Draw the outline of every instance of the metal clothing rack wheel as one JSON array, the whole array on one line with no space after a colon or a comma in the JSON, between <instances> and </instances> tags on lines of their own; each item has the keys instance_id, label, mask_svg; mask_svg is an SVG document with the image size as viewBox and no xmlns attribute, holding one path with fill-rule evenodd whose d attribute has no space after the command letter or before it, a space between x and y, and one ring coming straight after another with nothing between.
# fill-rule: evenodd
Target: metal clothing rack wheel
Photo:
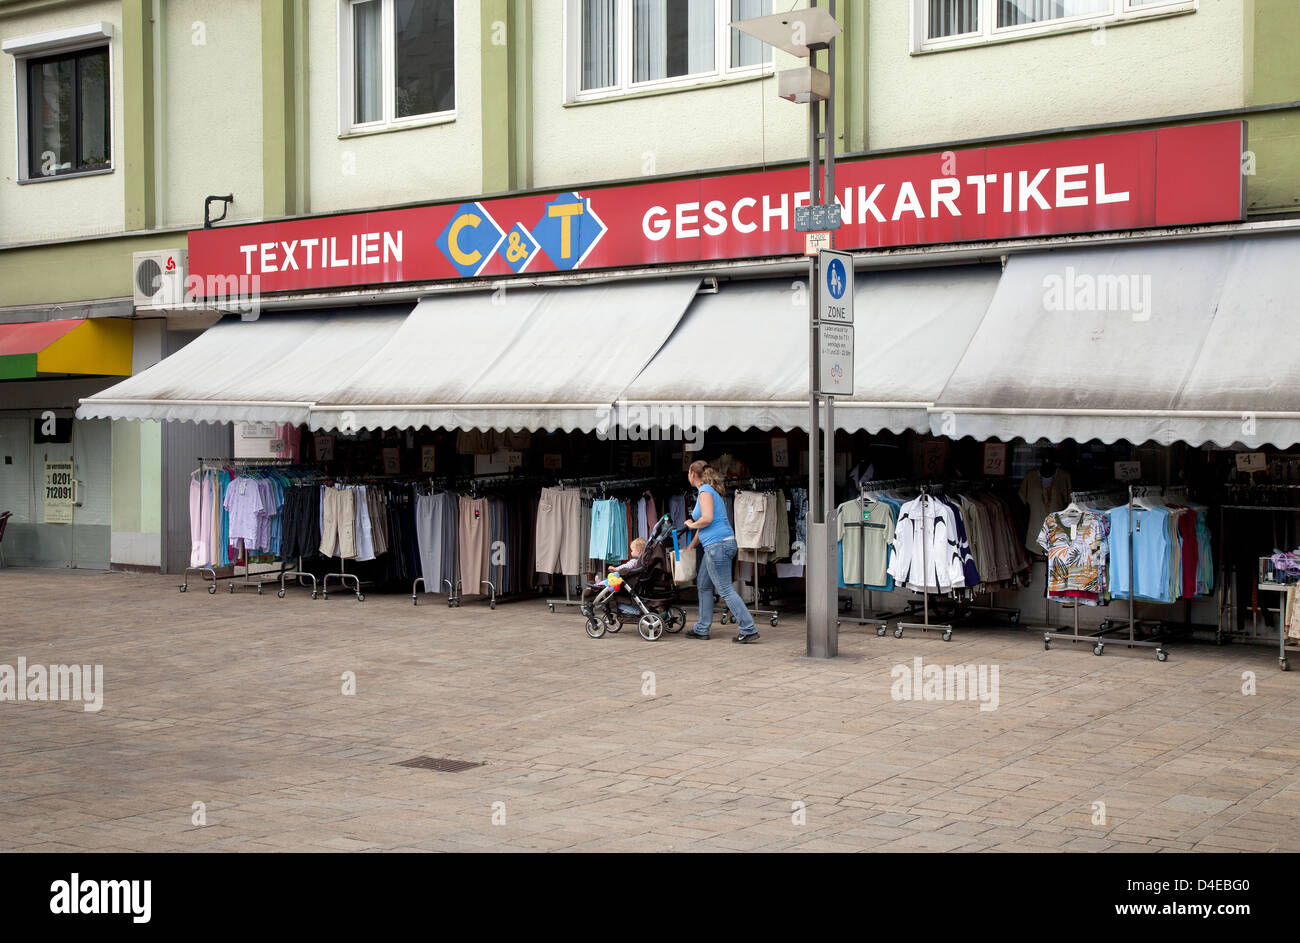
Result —
<instances>
[{"instance_id":1,"label":"metal clothing rack wheel","mask_svg":"<svg viewBox=\"0 0 1300 943\"><path fill-rule=\"evenodd\" d=\"M571 598L570 576L564 574L565 594L565 599L551 598L546 600L548 610L554 614L556 605L563 606L567 606L582 605L581 599L575 600ZM582 579L579 575L578 579Z\"/></svg>"},{"instance_id":2,"label":"metal clothing rack wheel","mask_svg":"<svg viewBox=\"0 0 1300 943\"><path fill-rule=\"evenodd\" d=\"M336 579L344 589L350 580L353 585L353 592L358 602L364 602L365 598L364 594L361 590L361 583L357 575L347 573L344 559L340 557L340 571L336 573L330 572L325 574L322 581L322 598L327 601L329 597L328 589L331 578Z\"/></svg>"},{"instance_id":3,"label":"metal clothing rack wheel","mask_svg":"<svg viewBox=\"0 0 1300 943\"><path fill-rule=\"evenodd\" d=\"M914 628L925 631L940 631L943 642L951 641L953 630L952 624L939 624L933 625L929 623L928 589L929 577L927 542L924 538L926 512L929 507L930 499L929 493L923 490L920 497L922 504L921 524L922 536L922 587L923 621L919 623L898 622L894 631L895 638L902 638L905 629Z\"/></svg>"},{"instance_id":4,"label":"metal clothing rack wheel","mask_svg":"<svg viewBox=\"0 0 1300 943\"><path fill-rule=\"evenodd\" d=\"M297 570L283 571L280 576L280 588L277 593L278 598L285 598L286 592L285 579L295 576L300 586L306 586L305 579L311 579L311 599L315 600L318 596L318 585L315 575L302 569L302 556L297 557Z\"/></svg>"},{"instance_id":5,"label":"metal clothing rack wheel","mask_svg":"<svg viewBox=\"0 0 1300 943\"><path fill-rule=\"evenodd\" d=\"M209 594L215 594L218 577L215 568L206 566L199 567L187 567L184 572L183 577L183 582L178 588L179 592L187 592L190 573L196 573L207 574L212 583L208 587Z\"/></svg>"}]
</instances>

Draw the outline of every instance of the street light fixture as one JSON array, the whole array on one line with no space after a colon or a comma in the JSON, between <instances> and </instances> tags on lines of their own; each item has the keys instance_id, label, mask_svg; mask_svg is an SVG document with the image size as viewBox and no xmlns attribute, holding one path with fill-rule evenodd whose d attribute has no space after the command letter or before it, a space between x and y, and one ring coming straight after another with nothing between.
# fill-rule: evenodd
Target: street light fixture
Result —
<instances>
[{"instance_id":1,"label":"street light fixture","mask_svg":"<svg viewBox=\"0 0 1300 943\"><path fill-rule=\"evenodd\" d=\"M809 59L809 65L780 72L777 91L782 98L809 106L809 221L824 192L826 203L835 206L834 161L834 38L843 31L834 18L835 0L829 0L829 10L810 0L808 8L733 22L731 27L795 57ZM838 655L838 586L834 532L834 433L833 396L824 395L822 417L819 425L818 322L819 277L817 257L809 257L809 494L805 575L808 656L830 658ZM816 68L812 60L815 52L827 51L827 72ZM838 212L831 210L832 223L825 227L833 246L834 233L840 221ZM820 151L825 144L825 189L820 189ZM824 429L824 458L820 482L818 435ZM819 132L824 101L825 132ZM796 228L801 231L812 227L800 224L796 212Z\"/></svg>"}]
</instances>

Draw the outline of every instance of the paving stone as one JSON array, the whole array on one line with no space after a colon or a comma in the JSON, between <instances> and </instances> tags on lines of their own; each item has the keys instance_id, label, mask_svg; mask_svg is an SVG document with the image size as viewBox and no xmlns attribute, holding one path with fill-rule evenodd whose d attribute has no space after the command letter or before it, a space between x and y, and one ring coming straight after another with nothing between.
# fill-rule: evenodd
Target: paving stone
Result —
<instances>
[{"instance_id":1,"label":"paving stone","mask_svg":"<svg viewBox=\"0 0 1300 943\"><path fill-rule=\"evenodd\" d=\"M105 710L92 715L71 704L0 702L0 851L942 851L1037 852L1300 851L1299 675L1274 674L1253 699L1233 698L1239 653L1207 646L1180 645L1177 664L1119 657L1076 663L1030 650L1031 639L969 629L959 634L962 662L1004 665L999 710L980 713L963 704L892 701L889 667L907 659L894 641L844 633L841 659L826 663L802 657L804 625L793 615L763 632L768 645L696 647L670 635L651 645L629 632L590 641L572 611L549 612L536 600L481 607L410 606L408 594L368 593L366 601L176 592L174 577L11 568L0 583L0 662L103 664ZM487 763L456 774L393 766L421 754ZM347 669L357 673L357 694L343 696L338 678ZM657 696L640 695L644 670L656 671ZM1107 825L1092 826L1092 802L1106 802ZM207 826L192 826L193 802L206 802ZM505 802L506 825L494 825L495 802Z\"/></svg>"}]
</instances>

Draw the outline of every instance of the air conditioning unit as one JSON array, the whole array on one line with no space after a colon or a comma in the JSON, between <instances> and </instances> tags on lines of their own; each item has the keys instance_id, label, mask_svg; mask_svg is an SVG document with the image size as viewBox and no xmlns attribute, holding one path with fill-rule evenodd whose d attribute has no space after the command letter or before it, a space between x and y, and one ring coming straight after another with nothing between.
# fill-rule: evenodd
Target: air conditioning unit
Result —
<instances>
[{"instance_id":1,"label":"air conditioning unit","mask_svg":"<svg viewBox=\"0 0 1300 943\"><path fill-rule=\"evenodd\" d=\"M132 275L134 306L137 310L154 310L178 308L184 306L187 269L187 250L183 249L133 252Z\"/></svg>"}]
</instances>

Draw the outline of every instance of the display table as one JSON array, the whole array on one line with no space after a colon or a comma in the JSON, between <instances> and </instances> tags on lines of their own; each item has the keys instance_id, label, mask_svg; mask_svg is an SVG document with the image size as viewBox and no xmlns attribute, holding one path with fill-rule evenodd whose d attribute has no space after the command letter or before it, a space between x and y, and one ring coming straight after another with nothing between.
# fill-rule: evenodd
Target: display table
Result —
<instances>
[{"instance_id":1,"label":"display table","mask_svg":"<svg viewBox=\"0 0 1300 943\"><path fill-rule=\"evenodd\" d=\"M1287 609L1286 602L1286 593L1292 584L1287 584L1261 580L1256 582L1258 590L1276 592L1280 594L1278 607L1279 615L1278 631L1279 635L1279 668L1284 671L1290 670L1285 650L1286 642Z\"/></svg>"}]
</instances>

